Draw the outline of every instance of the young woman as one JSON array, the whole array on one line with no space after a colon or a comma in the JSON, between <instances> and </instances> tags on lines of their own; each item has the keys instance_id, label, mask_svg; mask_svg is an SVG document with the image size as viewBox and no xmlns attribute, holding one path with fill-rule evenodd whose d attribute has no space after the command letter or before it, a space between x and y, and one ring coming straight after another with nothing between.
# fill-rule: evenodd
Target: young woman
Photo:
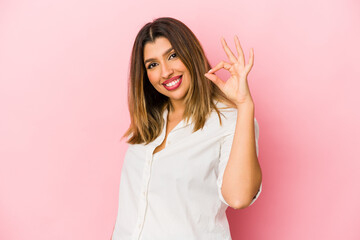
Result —
<instances>
[{"instance_id":1,"label":"young woman","mask_svg":"<svg viewBox=\"0 0 360 240\"><path fill-rule=\"evenodd\" d=\"M254 53L251 49L249 62L245 63L244 55L237 36L235 40L238 57L233 53L222 38L222 45L229 59L228 63L223 60L212 69L198 40L189 28L181 22L173 18L159 18L144 25L136 37L132 50L128 99L131 124L124 136L129 144L125 157L121 173L118 214L112 237L113 240L229 240L231 237L225 211L228 206L237 209L248 207L258 198L262 188L262 172L257 158L259 129L257 121L254 117L254 104L247 83L247 77L253 65ZM231 76L226 82L218 78L214 73L223 68L228 70Z\"/></svg>"}]
</instances>

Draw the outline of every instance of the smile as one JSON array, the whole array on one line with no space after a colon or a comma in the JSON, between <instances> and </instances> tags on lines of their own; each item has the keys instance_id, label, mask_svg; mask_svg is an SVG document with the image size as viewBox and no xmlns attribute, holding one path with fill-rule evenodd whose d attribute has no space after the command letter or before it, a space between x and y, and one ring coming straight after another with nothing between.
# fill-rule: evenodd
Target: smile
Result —
<instances>
[{"instance_id":1,"label":"smile","mask_svg":"<svg viewBox=\"0 0 360 240\"><path fill-rule=\"evenodd\" d=\"M179 78L172 81L166 84L163 84L164 87L168 90L173 90L179 87L182 81L182 76L179 77Z\"/></svg>"}]
</instances>

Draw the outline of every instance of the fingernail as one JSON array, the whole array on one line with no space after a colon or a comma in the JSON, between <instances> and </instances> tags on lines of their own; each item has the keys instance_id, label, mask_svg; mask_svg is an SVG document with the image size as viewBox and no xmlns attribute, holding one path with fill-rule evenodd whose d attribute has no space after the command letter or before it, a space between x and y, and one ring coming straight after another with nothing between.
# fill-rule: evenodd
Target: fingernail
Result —
<instances>
[{"instance_id":1,"label":"fingernail","mask_svg":"<svg viewBox=\"0 0 360 240\"><path fill-rule=\"evenodd\" d=\"M211 68L207 73L211 72L212 70Z\"/></svg>"}]
</instances>

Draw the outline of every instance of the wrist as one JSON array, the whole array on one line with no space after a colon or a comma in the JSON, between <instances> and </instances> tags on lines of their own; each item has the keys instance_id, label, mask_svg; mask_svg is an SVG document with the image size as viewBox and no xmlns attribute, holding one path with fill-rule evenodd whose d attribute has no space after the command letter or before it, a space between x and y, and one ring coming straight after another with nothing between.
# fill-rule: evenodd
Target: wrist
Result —
<instances>
[{"instance_id":1,"label":"wrist","mask_svg":"<svg viewBox=\"0 0 360 240\"><path fill-rule=\"evenodd\" d=\"M255 107L253 101L251 100L247 101L246 101L240 104L237 104L237 109L240 110L246 109L247 110L254 110Z\"/></svg>"}]
</instances>

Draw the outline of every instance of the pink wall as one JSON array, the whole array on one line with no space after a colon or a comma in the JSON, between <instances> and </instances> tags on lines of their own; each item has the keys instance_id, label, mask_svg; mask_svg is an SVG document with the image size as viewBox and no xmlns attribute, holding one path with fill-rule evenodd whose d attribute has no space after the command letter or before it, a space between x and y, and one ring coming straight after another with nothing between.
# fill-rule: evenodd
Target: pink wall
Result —
<instances>
[{"instance_id":1,"label":"pink wall","mask_svg":"<svg viewBox=\"0 0 360 240\"><path fill-rule=\"evenodd\" d=\"M355 0L309 1L264 0L242 1L201 1L185 0L175 3L167 1L89 1L1 0L0 8L0 240L109 239L115 223L120 172L126 147L124 141L118 141L130 122L127 108L126 87L130 53L134 37L142 25L156 17L167 16L178 18L190 27L199 38L212 64L227 58L220 45L220 37L224 35L231 47L235 46L231 38L237 33L246 53L253 46L255 51L255 63L249 78L249 83L256 107L255 115L260 125L259 159L263 172L263 189L260 197L254 205L242 210L228 210L233 239L262 240L346 239L351 240L360 239L359 223L360 203L359 173L360 135L359 91L360 61L360 2Z\"/></svg>"}]
</instances>

